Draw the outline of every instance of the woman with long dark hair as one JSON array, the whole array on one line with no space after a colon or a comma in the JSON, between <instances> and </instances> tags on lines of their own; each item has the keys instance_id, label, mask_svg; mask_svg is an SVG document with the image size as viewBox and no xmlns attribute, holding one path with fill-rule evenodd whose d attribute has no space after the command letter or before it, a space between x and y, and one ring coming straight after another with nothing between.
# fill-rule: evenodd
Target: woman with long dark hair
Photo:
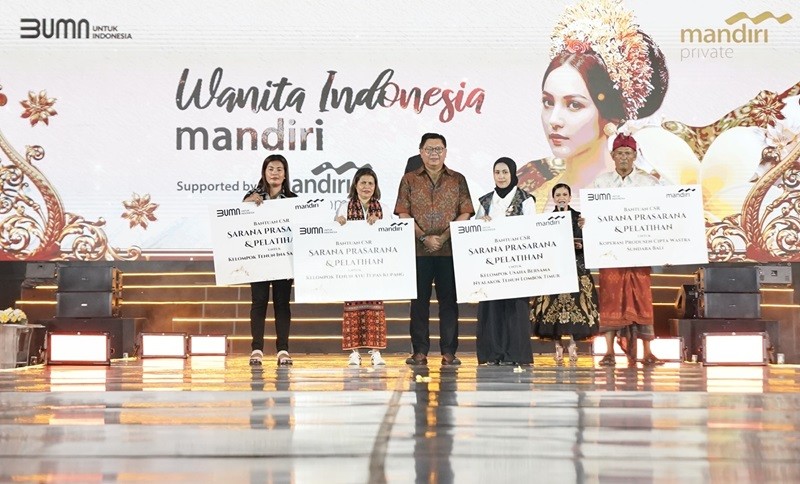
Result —
<instances>
[{"instance_id":1,"label":"woman with long dark hair","mask_svg":"<svg viewBox=\"0 0 800 484\"><path fill-rule=\"evenodd\" d=\"M528 162L519 171L520 187L536 196L538 212L550 210L555 205L550 193L557 183L564 183L576 190L589 187L598 175L615 169L609 151L609 141L626 122L642 119L655 113L661 106L668 88L668 72L663 53L651 37L639 29L632 15L620 1L583 0L567 8L551 34L550 62L544 73L541 88L541 123L553 156Z\"/></svg>"},{"instance_id":2,"label":"woman with long dark hair","mask_svg":"<svg viewBox=\"0 0 800 484\"><path fill-rule=\"evenodd\" d=\"M251 282L251 298L250 321L252 340L251 346L250 365L262 365L264 346L264 330L270 287L272 285L274 315L275 319L277 362L279 366L292 365L292 359L288 351L291 319L290 298L293 280L289 279ZM261 170L261 177L255 188L247 192L243 201L260 205L265 201L283 198L290 198L298 196L290 190L288 163L284 156L277 154L272 154L264 159Z\"/></svg>"}]
</instances>

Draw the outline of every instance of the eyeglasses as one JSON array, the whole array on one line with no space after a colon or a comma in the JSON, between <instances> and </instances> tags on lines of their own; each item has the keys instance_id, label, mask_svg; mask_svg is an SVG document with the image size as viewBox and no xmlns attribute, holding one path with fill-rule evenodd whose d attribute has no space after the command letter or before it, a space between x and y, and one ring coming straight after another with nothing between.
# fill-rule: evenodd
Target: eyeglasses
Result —
<instances>
[{"instance_id":1,"label":"eyeglasses","mask_svg":"<svg viewBox=\"0 0 800 484\"><path fill-rule=\"evenodd\" d=\"M437 154L442 154L445 150L447 148L441 147L428 147L423 149L424 152L429 155L436 153Z\"/></svg>"}]
</instances>

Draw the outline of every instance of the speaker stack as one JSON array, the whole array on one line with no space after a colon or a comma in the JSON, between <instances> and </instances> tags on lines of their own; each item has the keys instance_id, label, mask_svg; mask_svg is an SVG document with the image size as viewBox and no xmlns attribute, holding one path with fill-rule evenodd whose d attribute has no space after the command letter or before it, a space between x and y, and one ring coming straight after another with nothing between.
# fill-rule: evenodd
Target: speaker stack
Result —
<instances>
[{"instance_id":1,"label":"speaker stack","mask_svg":"<svg viewBox=\"0 0 800 484\"><path fill-rule=\"evenodd\" d=\"M761 300L759 274L756 267L707 267L698 270L695 278L697 289L697 317L702 318L718 318L759 319L761 315Z\"/></svg>"},{"instance_id":2,"label":"speaker stack","mask_svg":"<svg viewBox=\"0 0 800 484\"><path fill-rule=\"evenodd\" d=\"M757 267L752 266L730 267L703 267L695 273L695 285L683 285L679 290L676 306L678 318L668 320L671 335L683 338L687 360L690 354L705 358L705 341L707 335L764 334L766 348L771 352L779 345L779 334L777 321L761 319L760 275Z\"/></svg>"},{"instance_id":3,"label":"speaker stack","mask_svg":"<svg viewBox=\"0 0 800 484\"><path fill-rule=\"evenodd\" d=\"M137 350L136 339L146 323L146 318L121 318L122 284L122 273L115 267L92 265L81 266L61 266L57 270L56 318L44 322L47 332L107 333L109 338L110 358L117 358L136 355Z\"/></svg>"},{"instance_id":4,"label":"speaker stack","mask_svg":"<svg viewBox=\"0 0 800 484\"><path fill-rule=\"evenodd\" d=\"M58 269L57 280L58 284L56 318L116 318L120 316L120 310L122 295L121 273L116 267L93 266L65 266Z\"/></svg>"}]
</instances>

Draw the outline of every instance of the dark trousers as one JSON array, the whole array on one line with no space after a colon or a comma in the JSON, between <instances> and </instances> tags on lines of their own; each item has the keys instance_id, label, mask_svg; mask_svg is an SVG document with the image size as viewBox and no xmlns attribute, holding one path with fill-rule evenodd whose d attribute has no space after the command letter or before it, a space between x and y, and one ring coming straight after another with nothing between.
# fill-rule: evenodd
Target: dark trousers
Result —
<instances>
[{"instance_id":1,"label":"dark trousers","mask_svg":"<svg viewBox=\"0 0 800 484\"><path fill-rule=\"evenodd\" d=\"M291 319L290 298L293 280L284 280L264 281L251 283L251 297L252 303L250 313L250 320L252 340L252 350L264 350L264 339L265 323L270 285L272 285L273 299L273 307L275 319L276 341L276 351L288 351L289 336Z\"/></svg>"},{"instance_id":2,"label":"dark trousers","mask_svg":"<svg viewBox=\"0 0 800 484\"><path fill-rule=\"evenodd\" d=\"M453 263L452 257L446 256L417 256L416 260L417 278L417 298L411 301L410 312L410 334L412 343L413 353L428 354L430 347L429 319L430 315L430 301L432 293L432 282L436 283L436 294L439 307L440 332L440 347L441 353L455 354L458 347L458 311Z\"/></svg>"}]
</instances>

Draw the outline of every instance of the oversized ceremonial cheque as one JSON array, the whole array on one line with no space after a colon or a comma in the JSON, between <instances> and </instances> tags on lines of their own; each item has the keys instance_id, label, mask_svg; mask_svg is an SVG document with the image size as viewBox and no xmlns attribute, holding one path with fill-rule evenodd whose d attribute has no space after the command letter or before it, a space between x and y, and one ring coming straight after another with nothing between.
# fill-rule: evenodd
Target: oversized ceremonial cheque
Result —
<instances>
[{"instance_id":1,"label":"oversized ceremonial cheque","mask_svg":"<svg viewBox=\"0 0 800 484\"><path fill-rule=\"evenodd\" d=\"M291 220L330 220L332 212L329 202L322 199L288 198L267 201L258 206L253 203L243 203L212 207L210 211L214 266L217 285L225 285L270 280L293 278L292 244L293 236L291 229Z\"/></svg>"},{"instance_id":2,"label":"oversized ceremonial cheque","mask_svg":"<svg viewBox=\"0 0 800 484\"><path fill-rule=\"evenodd\" d=\"M499 219L488 222L479 220L450 222L458 302L474 302L549 294L574 292L578 290L578 284L570 213L563 214L550 213L530 216L518 216Z\"/></svg>"},{"instance_id":3,"label":"oversized ceremonial cheque","mask_svg":"<svg viewBox=\"0 0 800 484\"><path fill-rule=\"evenodd\" d=\"M351 221L343 225L333 222L315 225L303 223L293 225L294 241L295 302L320 302L411 299L416 298L416 269L413 219L377 220L372 226L364 221Z\"/></svg>"},{"instance_id":4,"label":"oversized ceremonial cheque","mask_svg":"<svg viewBox=\"0 0 800 484\"><path fill-rule=\"evenodd\" d=\"M585 262L587 267L596 268L630 267L708 263L708 251L706 243L705 226L701 188L697 185L637 187L580 190L582 214L586 221L583 229Z\"/></svg>"}]
</instances>

